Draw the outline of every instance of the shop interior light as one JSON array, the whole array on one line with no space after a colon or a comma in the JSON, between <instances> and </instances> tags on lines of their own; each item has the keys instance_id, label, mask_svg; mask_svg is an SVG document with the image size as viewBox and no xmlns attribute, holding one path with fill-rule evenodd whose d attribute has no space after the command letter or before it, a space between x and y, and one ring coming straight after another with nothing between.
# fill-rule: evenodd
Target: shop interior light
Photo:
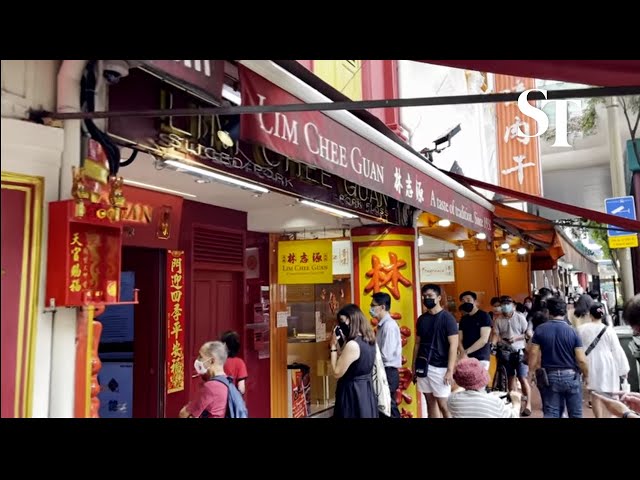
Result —
<instances>
[{"instance_id":1,"label":"shop interior light","mask_svg":"<svg viewBox=\"0 0 640 480\"><path fill-rule=\"evenodd\" d=\"M163 192L170 193L186 197L196 198L196 195L189 193L179 191L162 187L144 183L131 180L127 179L124 179L123 183L127 185L136 186L144 188Z\"/></svg>"},{"instance_id":2,"label":"shop interior light","mask_svg":"<svg viewBox=\"0 0 640 480\"><path fill-rule=\"evenodd\" d=\"M184 170L220 181L226 183L243 188L263 193L267 193L270 191L263 187L231 177L214 172L203 168L190 165L185 163L170 159L165 161L166 164Z\"/></svg>"},{"instance_id":3,"label":"shop interior light","mask_svg":"<svg viewBox=\"0 0 640 480\"><path fill-rule=\"evenodd\" d=\"M218 126L217 137L226 148L232 148L239 138L240 120L239 114L235 116L224 116L222 119L221 116L216 116Z\"/></svg>"},{"instance_id":4,"label":"shop interior light","mask_svg":"<svg viewBox=\"0 0 640 480\"><path fill-rule=\"evenodd\" d=\"M485 240L487 237L485 233L481 232L479 233L478 233L474 236L479 240Z\"/></svg>"},{"instance_id":5,"label":"shop interior light","mask_svg":"<svg viewBox=\"0 0 640 480\"><path fill-rule=\"evenodd\" d=\"M508 264L508 262L506 258L502 258L501 263L502 266L507 266Z\"/></svg>"},{"instance_id":6,"label":"shop interior light","mask_svg":"<svg viewBox=\"0 0 640 480\"><path fill-rule=\"evenodd\" d=\"M438 221L438 225L445 228L450 226L451 224L450 220L446 219L442 219Z\"/></svg>"},{"instance_id":7,"label":"shop interior light","mask_svg":"<svg viewBox=\"0 0 640 480\"><path fill-rule=\"evenodd\" d=\"M526 255L527 253L527 249L523 247L519 247L517 251L518 255Z\"/></svg>"},{"instance_id":8,"label":"shop interior light","mask_svg":"<svg viewBox=\"0 0 640 480\"><path fill-rule=\"evenodd\" d=\"M424 244L424 240L422 236L420 235L418 238L418 242L417 242L419 247L422 247Z\"/></svg>"},{"instance_id":9,"label":"shop interior light","mask_svg":"<svg viewBox=\"0 0 640 480\"><path fill-rule=\"evenodd\" d=\"M347 212L345 212L335 208L327 206L314 202L306 200L300 200L299 203L309 206L316 209L339 217L353 219L358 218L358 216Z\"/></svg>"},{"instance_id":10,"label":"shop interior light","mask_svg":"<svg viewBox=\"0 0 640 480\"><path fill-rule=\"evenodd\" d=\"M443 260L442 257L439 257L437 260L438 263L442 263Z\"/></svg>"},{"instance_id":11,"label":"shop interior light","mask_svg":"<svg viewBox=\"0 0 640 480\"><path fill-rule=\"evenodd\" d=\"M502 250L506 251L510 249L510 247L509 243L505 242L501 245Z\"/></svg>"},{"instance_id":12,"label":"shop interior light","mask_svg":"<svg viewBox=\"0 0 640 480\"><path fill-rule=\"evenodd\" d=\"M457 257L460 258L464 258L465 256L465 251L463 247L459 247L456 253Z\"/></svg>"}]
</instances>

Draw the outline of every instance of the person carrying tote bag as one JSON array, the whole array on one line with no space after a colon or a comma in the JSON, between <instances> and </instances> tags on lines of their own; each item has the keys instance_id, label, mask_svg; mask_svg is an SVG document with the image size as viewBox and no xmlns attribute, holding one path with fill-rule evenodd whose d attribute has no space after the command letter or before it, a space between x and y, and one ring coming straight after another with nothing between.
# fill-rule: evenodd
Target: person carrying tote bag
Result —
<instances>
[{"instance_id":1,"label":"person carrying tote bag","mask_svg":"<svg viewBox=\"0 0 640 480\"><path fill-rule=\"evenodd\" d=\"M376 354L375 361L372 372L372 376L374 392L377 398L378 411L389 418L391 414L391 395L387 378L380 350L376 343Z\"/></svg>"}]
</instances>

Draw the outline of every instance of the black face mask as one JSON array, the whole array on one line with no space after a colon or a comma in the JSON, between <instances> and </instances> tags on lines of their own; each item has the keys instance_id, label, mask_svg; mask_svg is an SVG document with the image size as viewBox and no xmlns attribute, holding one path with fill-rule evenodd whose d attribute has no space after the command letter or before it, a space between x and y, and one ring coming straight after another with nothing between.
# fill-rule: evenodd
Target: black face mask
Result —
<instances>
[{"instance_id":1,"label":"black face mask","mask_svg":"<svg viewBox=\"0 0 640 480\"><path fill-rule=\"evenodd\" d=\"M469 302L464 302L466 303L462 303L460 307L461 310L466 313L470 313L474 308L474 304Z\"/></svg>"},{"instance_id":2,"label":"black face mask","mask_svg":"<svg viewBox=\"0 0 640 480\"><path fill-rule=\"evenodd\" d=\"M432 298L427 298L425 299L424 300L424 304L426 308L430 310L434 308L436 305L436 300Z\"/></svg>"},{"instance_id":3,"label":"black face mask","mask_svg":"<svg viewBox=\"0 0 640 480\"><path fill-rule=\"evenodd\" d=\"M350 326L343 322L341 320L336 328L336 335L338 339L338 342L341 348L343 347L347 340L349 336L350 330Z\"/></svg>"}]
</instances>

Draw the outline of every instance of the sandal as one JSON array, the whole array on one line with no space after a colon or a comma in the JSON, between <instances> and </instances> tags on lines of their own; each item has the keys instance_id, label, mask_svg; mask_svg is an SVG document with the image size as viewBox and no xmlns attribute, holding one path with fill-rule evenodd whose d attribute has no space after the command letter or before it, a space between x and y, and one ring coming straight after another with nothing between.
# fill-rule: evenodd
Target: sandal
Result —
<instances>
[{"instance_id":1,"label":"sandal","mask_svg":"<svg viewBox=\"0 0 640 480\"><path fill-rule=\"evenodd\" d=\"M530 416L532 412L531 411L529 408L525 408L521 414L522 417L526 417Z\"/></svg>"}]
</instances>

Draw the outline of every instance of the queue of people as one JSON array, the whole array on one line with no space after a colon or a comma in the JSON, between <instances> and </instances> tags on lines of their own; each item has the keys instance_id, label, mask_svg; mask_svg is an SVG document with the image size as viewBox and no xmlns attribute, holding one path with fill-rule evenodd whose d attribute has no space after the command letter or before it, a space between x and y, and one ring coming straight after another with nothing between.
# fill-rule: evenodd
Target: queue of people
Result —
<instances>
[{"instance_id":1,"label":"queue of people","mask_svg":"<svg viewBox=\"0 0 640 480\"><path fill-rule=\"evenodd\" d=\"M414 382L427 404L428 418L517 418L531 415L531 385L535 384L541 394L544 418L583 417L583 387L590 396L594 415L599 418L611 416L640 419L640 395L625 388L629 364L616 334L606 321L607 309L591 297L578 302L579 310L571 315L566 301L543 288L532 298L525 299L522 313L512 298L507 295L491 299L492 312L486 312L479 308L477 294L469 290L459 296L462 317L459 324L451 313L442 307L442 291L438 285L428 283L420 289L425 312L416 319L416 339L411 362ZM337 324L330 339L330 363L337 381L334 418L400 418L395 400L400 381L399 373L403 360L400 328L391 315L391 296L381 292L372 295L368 315L377 321L377 334L369 319L355 303L344 306L337 314ZM180 418L247 418L248 414L242 397L246 390L247 368L239 356L240 338L236 332L225 332L219 341L208 341L201 346L193 366L202 382L195 396L180 411ZM491 351L508 378L506 391L494 391L488 384ZM640 335L640 295L636 295L625 304L624 317L636 335Z\"/></svg>"},{"instance_id":2,"label":"queue of people","mask_svg":"<svg viewBox=\"0 0 640 480\"><path fill-rule=\"evenodd\" d=\"M629 365L616 334L606 322L607 310L590 296L579 303L579 310L571 315L565 301L548 289L542 289L532 298L526 298L521 309L510 296L491 298L492 311L486 312L479 308L476 292L463 292L459 297L462 316L459 324L451 313L442 307L442 292L438 285L427 284L422 287L421 292L425 312L416 320L416 339L412 360L412 368L417 389L425 399L429 418L517 418L531 415L532 384L540 390L545 418L583 417L583 387L591 396L594 415L599 418L618 414L630 418L636 418L640 395L623 391ZM381 357L391 398L395 399L402 348L399 327L390 315L391 299L386 293L373 295L369 313L379 321L377 337L357 305L346 306L338 315L339 325L331 341L331 362L338 381L335 416L341 418L372 418L381 416L373 374L377 348ZM503 367L508 379L507 391L491 391L488 374L491 351L496 352L499 367ZM640 294L629 302L625 317L637 333L640 328ZM391 418L399 417L397 406L391 401Z\"/></svg>"}]
</instances>

